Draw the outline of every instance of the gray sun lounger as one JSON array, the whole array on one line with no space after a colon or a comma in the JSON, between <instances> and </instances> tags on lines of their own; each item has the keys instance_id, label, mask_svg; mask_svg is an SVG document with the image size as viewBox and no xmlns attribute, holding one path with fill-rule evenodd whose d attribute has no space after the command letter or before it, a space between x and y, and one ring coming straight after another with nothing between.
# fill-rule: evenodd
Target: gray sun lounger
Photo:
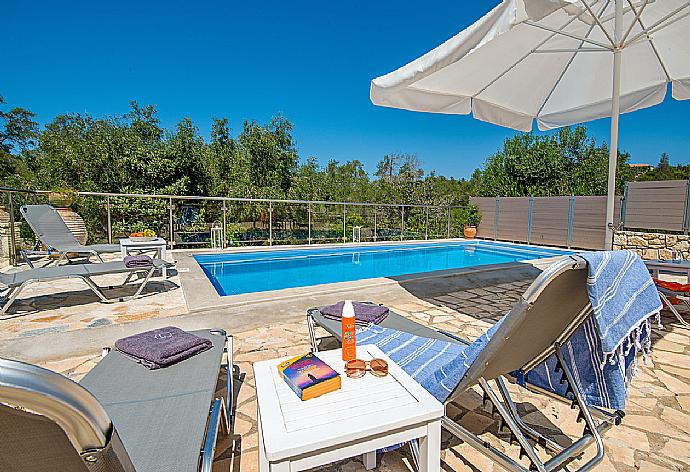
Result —
<instances>
[{"instance_id":1,"label":"gray sun lounger","mask_svg":"<svg viewBox=\"0 0 690 472\"><path fill-rule=\"evenodd\" d=\"M230 430L233 409L232 338L220 330L205 330L193 333L213 340L213 348L171 366L156 370L148 370L116 351L111 352L78 383L49 370L17 361L0 359L0 470L11 472L190 472L194 471L211 472L219 428L226 433ZM216 398L215 393L224 351L228 353L227 398Z\"/></svg>"},{"instance_id":2,"label":"gray sun lounger","mask_svg":"<svg viewBox=\"0 0 690 472\"><path fill-rule=\"evenodd\" d=\"M54 207L47 205L25 205L20 208L21 214L34 232L37 238L41 242L52 252L56 252L60 254L59 262L69 258L69 254L76 254L89 257L94 256L99 262L103 262L101 254L106 253L117 253L122 250L118 244L106 244L84 245L79 242L71 232ZM26 261L31 265L29 259L25 257Z\"/></svg>"},{"instance_id":3,"label":"gray sun lounger","mask_svg":"<svg viewBox=\"0 0 690 472\"><path fill-rule=\"evenodd\" d=\"M572 401L571 407L580 409L578 420L584 419L585 425L582 436L565 448L551 438L526 424L522 419L505 383L512 372L521 371L526 374L554 354L560 366L567 365L560 348L591 315L592 311L586 288L587 262L578 256L569 256L560 259L543 272L535 280L508 314L500 327L474 361L465 375L446 400L446 405L455 401L472 386L478 384L483 391L484 401L490 403L492 412L498 414L499 428L508 427L512 444L516 440L520 448L520 460L525 454L531 463L527 467L448 417L443 418L442 424L445 429L507 470L525 472L532 470L551 471L567 468L581 472L590 470L604 458L603 435L611 426L621 423L623 411L612 411L587 405L582 392L569 368L561 368L563 379L572 397L568 399L527 383L527 388L560 401ZM466 345L470 343L449 333L436 331L394 313L390 313L380 326L422 336ZM307 321L313 352L319 352L314 329L315 324L320 326L341 342L340 323L323 317L318 309L307 310ZM596 444L596 454L579 468L573 469L572 460L581 456L584 450L592 444ZM551 455L549 460L543 461L535 448L535 442ZM419 452L415 442L410 444L415 461ZM496 389L490 386L489 381L495 381Z\"/></svg>"},{"instance_id":4,"label":"gray sun lounger","mask_svg":"<svg viewBox=\"0 0 690 472\"><path fill-rule=\"evenodd\" d=\"M1 297L2 303L0 310L0 319L12 317L5 314L22 290L31 283L44 282L61 279L76 278L82 279L95 294L105 303L121 302L139 297L142 291L155 271L174 266L170 263L159 259L153 259L153 266L146 268L127 268L122 260L96 264L71 264L37 268L11 273L0 273L0 286L4 287L4 292ZM127 274L124 282L116 287L121 287L127 284L136 273L144 273L144 278L133 295L122 297L108 298L103 291L104 287L98 286L91 277L113 274Z\"/></svg>"}]
</instances>

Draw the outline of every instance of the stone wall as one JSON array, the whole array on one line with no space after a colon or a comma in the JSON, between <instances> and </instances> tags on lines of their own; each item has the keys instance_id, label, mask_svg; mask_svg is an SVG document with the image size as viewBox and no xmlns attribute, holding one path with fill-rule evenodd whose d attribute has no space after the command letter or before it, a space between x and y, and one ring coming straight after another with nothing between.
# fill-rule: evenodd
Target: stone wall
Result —
<instances>
[{"instance_id":1,"label":"stone wall","mask_svg":"<svg viewBox=\"0 0 690 472\"><path fill-rule=\"evenodd\" d=\"M4 267L9 265L10 249L11 246L10 241L11 241L9 223L5 224L1 224L4 222L0 222L0 267ZM19 223L15 223L15 235L18 241L20 240L19 235L20 230Z\"/></svg>"},{"instance_id":2,"label":"stone wall","mask_svg":"<svg viewBox=\"0 0 690 472\"><path fill-rule=\"evenodd\" d=\"M658 233L653 233L637 231L619 231L614 236L614 249L630 249L637 253L644 259L657 259L668 260L674 258L675 253L680 254L684 260L690 260L690 236L685 235Z\"/></svg>"}]
</instances>

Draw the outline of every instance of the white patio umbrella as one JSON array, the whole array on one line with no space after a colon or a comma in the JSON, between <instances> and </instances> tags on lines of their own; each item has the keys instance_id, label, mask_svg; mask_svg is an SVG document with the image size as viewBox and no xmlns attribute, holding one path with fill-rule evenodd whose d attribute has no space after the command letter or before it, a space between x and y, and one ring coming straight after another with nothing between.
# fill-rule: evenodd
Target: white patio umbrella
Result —
<instances>
[{"instance_id":1,"label":"white patio umbrella","mask_svg":"<svg viewBox=\"0 0 690 472\"><path fill-rule=\"evenodd\" d=\"M541 131L611 116L611 129L605 247L610 248L612 243L619 115L658 104L664 100L668 83L672 83L672 96L679 100L690 99L690 0L505 0L471 26L423 56L397 70L372 81L370 98L374 104L417 111L450 114L472 114L476 119L523 131L531 131L535 118Z\"/></svg>"}]
</instances>

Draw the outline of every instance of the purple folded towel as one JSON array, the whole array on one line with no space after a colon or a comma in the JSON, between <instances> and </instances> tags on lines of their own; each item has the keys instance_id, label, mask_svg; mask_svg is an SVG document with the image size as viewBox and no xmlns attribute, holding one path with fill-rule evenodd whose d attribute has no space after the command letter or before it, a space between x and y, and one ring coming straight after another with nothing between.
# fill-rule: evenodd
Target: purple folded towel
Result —
<instances>
[{"instance_id":1,"label":"purple folded towel","mask_svg":"<svg viewBox=\"0 0 690 472\"><path fill-rule=\"evenodd\" d=\"M149 268L153 266L153 260L150 256L146 255L137 255L133 256L125 256L123 260L125 267L130 268Z\"/></svg>"},{"instance_id":2,"label":"purple folded towel","mask_svg":"<svg viewBox=\"0 0 690 472\"><path fill-rule=\"evenodd\" d=\"M158 369L179 362L211 348L212 344L211 340L194 335L175 327L164 327L120 339L115 342L116 349L149 369Z\"/></svg>"},{"instance_id":3,"label":"purple folded towel","mask_svg":"<svg viewBox=\"0 0 690 472\"><path fill-rule=\"evenodd\" d=\"M353 302L353 306L355 313L355 318L357 323L370 323L379 324L387 317L389 310L387 307L379 305L368 304L357 302ZM326 318L341 321L344 302L343 300L333 305L326 306L320 309L321 314Z\"/></svg>"}]
</instances>

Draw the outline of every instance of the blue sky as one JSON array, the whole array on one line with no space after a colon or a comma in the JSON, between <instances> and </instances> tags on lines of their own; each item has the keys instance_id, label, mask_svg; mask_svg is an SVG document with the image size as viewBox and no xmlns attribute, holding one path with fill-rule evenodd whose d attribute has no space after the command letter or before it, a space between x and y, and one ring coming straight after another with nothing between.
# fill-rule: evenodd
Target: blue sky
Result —
<instances>
[{"instance_id":1,"label":"blue sky","mask_svg":"<svg viewBox=\"0 0 690 472\"><path fill-rule=\"evenodd\" d=\"M172 126L181 118L188 115L207 137L212 116L227 116L236 132L245 118L265 121L280 111L294 123L296 139L301 157L316 156L320 161L360 159L371 172L382 155L391 152L416 153L427 168L449 176L466 177L515 132L463 116L434 115L374 107L369 100L369 81L412 60L469 25L499 2L480 0L473 1L321 2L306 0L294 2L121 1L115 2L30 2L11 2L3 6L3 27L0 31L3 71L0 75L0 92L10 104L32 109L42 124L63 112L86 112L98 116L127 112L129 99L157 106L163 126ZM672 101L670 96L663 105L621 117L620 149L631 151L633 162L657 163L660 152L669 152L673 164L690 162L689 103ZM609 120L599 120L588 125L598 140L608 140Z\"/></svg>"}]
</instances>

